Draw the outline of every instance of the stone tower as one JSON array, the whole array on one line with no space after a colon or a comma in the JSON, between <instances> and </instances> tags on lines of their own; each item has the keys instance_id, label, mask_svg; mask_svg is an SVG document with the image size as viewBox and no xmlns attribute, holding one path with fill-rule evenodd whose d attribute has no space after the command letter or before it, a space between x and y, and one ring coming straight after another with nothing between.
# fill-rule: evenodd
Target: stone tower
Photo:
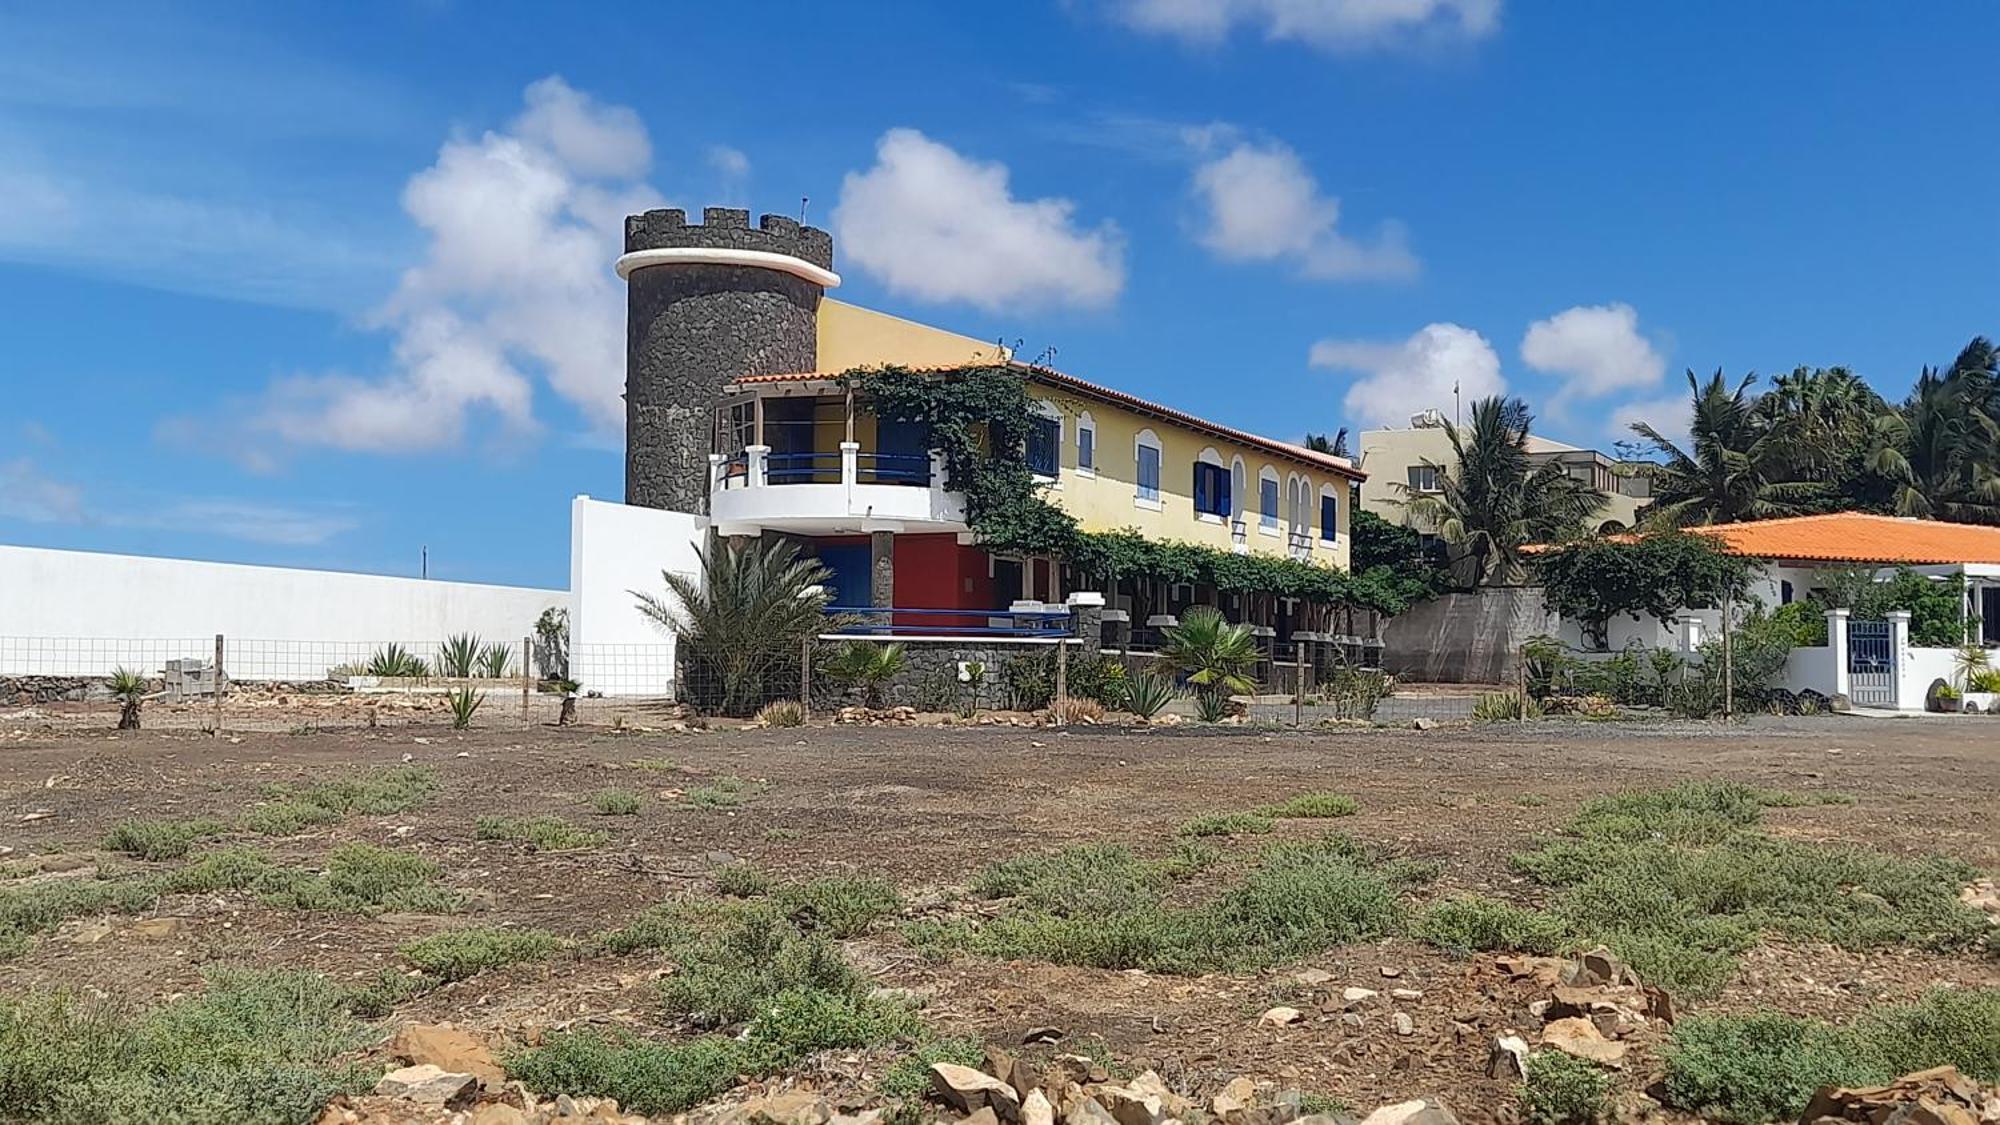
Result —
<instances>
[{"instance_id":1,"label":"stone tower","mask_svg":"<svg viewBox=\"0 0 2000 1125\"><path fill-rule=\"evenodd\" d=\"M716 409L724 386L741 376L815 371L817 310L824 291L840 283L832 270L832 238L827 232L778 215L763 215L753 230L746 209L706 208L700 225L689 225L683 210L663 209L626 217L624 251L616 270L628 283L626 504L706 515L708 507L708 462Z\"/></svg>"}]
</instances>

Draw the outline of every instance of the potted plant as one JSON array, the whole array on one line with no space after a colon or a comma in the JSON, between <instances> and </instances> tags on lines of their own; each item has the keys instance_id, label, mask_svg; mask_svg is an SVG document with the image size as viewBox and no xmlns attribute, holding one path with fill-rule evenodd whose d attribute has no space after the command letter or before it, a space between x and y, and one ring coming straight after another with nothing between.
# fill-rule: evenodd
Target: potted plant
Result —
<instances>
[{"instance_id":1,"label":"potted plant","mask_svg":"<svg viewBox=\"0 0 2000 1125\"><path fill-rule=\"evenodd\" d=\"M2000 668L1989 667L1972 672L1968 677L1966 689L1963 693L1961 704L1963 710L1970 713L1992 714L2000 704Z\"/></svg>"}]
</instances>

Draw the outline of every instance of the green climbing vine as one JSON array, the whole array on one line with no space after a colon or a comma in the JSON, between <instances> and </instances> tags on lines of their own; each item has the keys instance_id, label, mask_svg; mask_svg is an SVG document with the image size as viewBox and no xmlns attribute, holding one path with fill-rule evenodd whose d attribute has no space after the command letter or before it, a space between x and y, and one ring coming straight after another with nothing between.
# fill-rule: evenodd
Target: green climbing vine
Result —
<instances>
[{"instance_id":1,"label":"green climbing vine","mask_svg":"<svg viewBox=\"0 0 2000 1125\"><path fill-rule=\"evenodd\" d=\"M1197 544L1149 539L1132 530L1088 532L1043 495L1046 487L1026 465L1025 448L1037 405L1027 391L1032 369L1003 365L974 365L954 369L916 371L901 367L861 368L843 376L853 393L868 400L877 419L923 425L944 466L946 487L966 495L968 525L984 544L1001 550L1058 557L1091 577L1209 585L1224 592L1302 598L1329 603L1348 603L1394 615L1431 592L1426 585L1385 566L1358 575L1282 557L1229 552Z\"/></svg>"}]
</instances>

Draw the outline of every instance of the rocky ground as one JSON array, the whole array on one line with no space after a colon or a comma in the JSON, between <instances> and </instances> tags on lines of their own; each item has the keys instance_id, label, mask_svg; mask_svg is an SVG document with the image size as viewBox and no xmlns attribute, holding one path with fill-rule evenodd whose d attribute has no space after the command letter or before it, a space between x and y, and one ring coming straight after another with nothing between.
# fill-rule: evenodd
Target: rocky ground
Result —
<instances>
[{"instance_id":1,"label":"rocky ground","mask_svg":"<svg viewBox=\"0 0 2000 1125\"><path fill-rule=\"evenodd\" d=\"M270 785L299 786L406 763L432 768L441 786L421 807L257 838L277 859L311 868L342 842L365 841L425 856L466 899L465 917L394 911L373 915L270 908L238 893L174 895L137 914L73 918L0 965L0 990L11 996L59 986L145 1005L200 990L204 972L222 964L307 969L357 983L399 968L398 945L458 924L519 925L580 939L626 923L653 902L709 889L717 866L744 862L783 880L855 872L892 880L910 917L946 909L980 868L1006 857L1099 840L1161 855L1187 818L1254 808L1306 790L1348 793L1360 808L1336 826L1391 856L1436 864L1442 874L1415 894L1420 902L1468 891L1518 898L1523 885L1506 858L1556 830L1590 797L1711 776L1806 793L1852 793L1855 802L1770 809L1766 826L1779 838L1853 842L1898 855L1947 853L1991 874L2000 868L2000 749L1982 720L1761 719L1739 727L1548 722L1410 730L1343 728L1324 731L959 728L848 724L784 730L670 730L641 723L448 731L441 723L329 730L276 715L218 740L189 730L113 734L110 710L71 708L56 722L30 708L0 718L0 890L26 881L128 874L169 866L100 849L105 832L128 818L235 818L269 800ZM1535 1051L1566 1036L1609 1058L1630 1113L1674 1120L1643 1103L1665 1020L1643 987L1619 978L1574 980L1574 964L1448 953L1403 937L1343 946L1268 970L1192 976L921 955L888 923L841 945L878 984L921 999L928 1024L1059 1068L1115 1059L1115 1075L1065 1074L1042 1098L1066 1121L1097 1121L1084 1099L1121 1125L1158 1120L1146 1096L1259 1125L1336 1102L1360 1112L1430 1098L1466 1122L1513 1120L1516 1074L1495 1048L1513 1036ZM364 1057L383 1070L438 1061L447 1087L467 1064L409 1048L408 1028L451 1024L487 1052L575 1027L658 1029L656 982L674 967L659 954L567 956L486 971L396 1004ZM1909 1000L1935 984L2000 987L2000 957L1894 948L1859 954L1803 943L1765 942L1704 1011L1768 1009L1841 1021L1872 1004ZM802 1120L864 1113L888 1056L836 1053L736 1091L728 1105L787 1096L764 1115ZM495 1077L461 1119L502 1123L588 1115L620 1120L616 1106L535 1097ZM608 834L600 845L551 853L478 833L479 818L545 815ZM397 1120L398 1088L328 1110L328 1120ZM947 1114L1024 1121L1028 1092L1016 1082L1011 1105L965 1098ZM636 815L600 815L592 795L610 786L639 795ZM1273 835L1231 849L1323 833L1324 822L1282 821ZM1390 1120L1431 1121L1421 1106ZM1204 876L1175 893L1204 895Z\"/></svg>"}]
</instances>

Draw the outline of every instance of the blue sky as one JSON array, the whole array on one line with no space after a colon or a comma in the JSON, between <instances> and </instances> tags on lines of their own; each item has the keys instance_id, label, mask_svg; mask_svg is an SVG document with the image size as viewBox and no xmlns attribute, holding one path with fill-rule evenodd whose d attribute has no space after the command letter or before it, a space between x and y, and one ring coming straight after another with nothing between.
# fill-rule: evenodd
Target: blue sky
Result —
<instances>
[{"instance_id":1,"label":"blue sky","mask_svg":"<svg viewBox=\"0 0 2000 1125\"><path fill-rule=\"evenodd\" d=\"M434 2L338 6L8 4L0 17L0 542L413 573L425 545L436 577L561 586L567 581L567 499L623 490L616 412L624 304L609 265L617 215L629 206L728 204L807 215L836 231L841 298L1042 352L1068 371L1279 437L1381 421L1449 402L1450 383L1525 395L1552 436L1605 445L1636 415L1674 426L1682 369L1776 372L1801 364L1853 366L1892 398L1974 335L2000 333L1999 93L1979 52L2000 33L2000 7L1971 0L1920 5L1279 0L1099 0L983 6L925 3L563 6Z\"/></svg>"}]
</instances>

